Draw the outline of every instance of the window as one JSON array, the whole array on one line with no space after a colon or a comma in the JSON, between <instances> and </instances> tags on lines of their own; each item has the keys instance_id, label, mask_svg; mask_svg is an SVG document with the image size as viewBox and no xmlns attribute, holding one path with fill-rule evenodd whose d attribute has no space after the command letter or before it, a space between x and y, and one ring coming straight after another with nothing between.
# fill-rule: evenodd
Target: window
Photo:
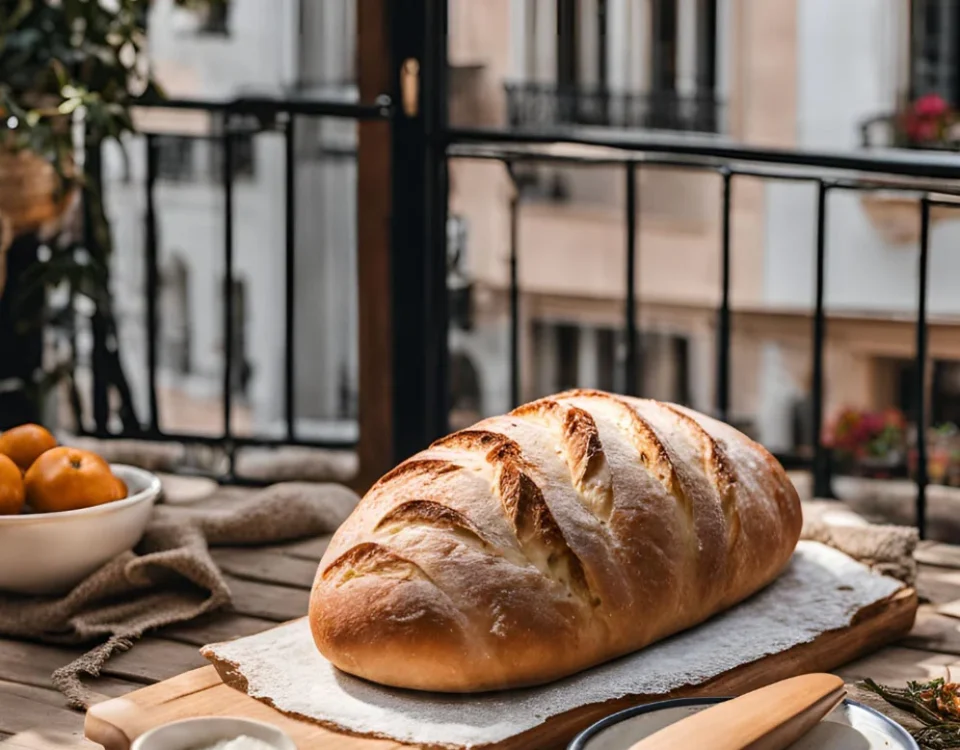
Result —
<instances>
[{"instance_id":1,"label":"window","mask_svg":"<svg viewBox=\"0 0 960 750\"><path fill-rule=\"evenodd\" d=\"M240 123L244 127L239 127L235 124L231 142L233 169L233 178L245 178L252 179L255 175L255 156L254 127L253 123ZM210 160L209 169L209 178L214 181L220 181L223 177L223 153L224 149L222 141L214 141L209 151ZM214 133L219 134L223 133L224 124L222 119L215 119L213 125Z\"/></svg>"},{"instance_id":2,"label":"window","mask_svg":"<svg viewBox=\"0 0 960 750\"><path fill-rule=\"evenodd\" d=\"M201 24L198 29L199 33L206 34L226 35L229 34L228 22L229 6L229 0L214 0L207 5L202 10L203 15Z\"/></svg>"},{"instance_id":3,"label":"window","mask_svg":"<svg viewBox=\"0 0 960 750\"><path fill-rule=\"evenodd\" d=\"M515 126L541 126L551 124L607 125L628 128L651 128L716 132L719 125L716 95L718 0L651 0L614 3L609 0L528 0L526 4L524 63L529 84L507 84L508 120ZM628 50L630 54L610 55L610 49ZM611 13L617 10L617 24L611 22ZM690 8L690 12L682 13L680 2Z\"/></svg>"},{"instance_id":4,"label":"window","mask_svg":"<svg viewBox=\"0 0 960 750\"><path fill-rule=\"evenodd\" d=\"M576 388L578 384L579 358L579 328L574 325L558 325L556 329L557 343L557 390L561 391Z\"/></svg>"},{"instance_id":5,"label":"window","mask_svg":"<svg viewBox=\"0 0 960 750\"><path fill-rule=\"evenodd\" d=\"M935 361L933 369L933 374L931 414L933 424L940 424L951 423L960 426L960 363L951 361Z\"/></svg>"},{"instance_id":6,"label":"window","mask_svg":"<svg viewBox=\"0 0 960 750\"><path fill-rule=\"evenodd\" d=\"M191 344L192 326L190 314L189 283L189 268L180 255L175 255L161 275L160 306L162 313L160 321L160 349L161 363L164 368L176 374L188 374L191 370Z\"/></svg>"},{"instance_id":7,"label":"window","mask_svg":"<svg viewBox=\"0 0 960 750\"><path fill-rule=\"evenodd\" d=\"M640 332L638 343L638 378L637 391L641 396L666 401L680 403L690 403L689 341L686 337L667 333L653 332Z\"/></svg>"},{"instance_id":8,"label":"window","mask_svg":"<svg viewBox=\"0 0 960 750\"><path fill-rule=\"evenodd\" d=\"M448 218L447 227L447 285L449 297L448 307L451 325L465 331L471 330L473 326L472 311L472 284L470 280L466 261L467 241L468 235L466 218L452 213Z\"/></svg>"},{"instance_id":9,"label":"window","mask_svg":"<svg viewBox=\"0 0 960 750\"><path fill-rule=\"evenodd\" d=\"M960 61L960 4L956 0L913 0L912 7L910 55L911 64L910 79L910 98L917 98L926 94L938 94L952 104L960 105L960 81L957 74L957 67Z\"/></svg>"},{"instance_id":10,"label":"window","mask_svg":"<svg viewBox=\"0 0 960 750\"><path fill-rule=\"evenodd\" d=\"M188 137L164 135L160 135L156 137L157 159L157 177L162 179L178 181L187 181L195 178L194 150L194 139Z\"/></svg>"},{"instance_id":11,"label":"window","mask_svg":"<svg viewBox=\"0 0 960 750\"><path fill-rule=\"evenodd\" d=\"M677 81L678 27L678 17L677 0L653 0L651 7L651 87L653 92L666 92L675 90Z\"/></svg>"},{"instance_id":12,"label":"window","mask_svg":"<svg viewBox=\"0 0 960 750\"><path fill-rule=\"evenodd\" d=\"M203 179L219 183L222 179L222 163L223 145L217 138L206 142L208 160L206 174L202 169L204 165L203 152L197 150L198 139L192 137L182 136L158 135L156 139L157 151L157 178L181 182ZM233 160L233 173L235 178L253 178L255 173L255 147L253 134L249 132L234 133L232 144Z\"/></svg>"},{"instance_id":13,"label":"window","mask_svg":"<svg viewBox=\"0 0 960 750\"><path fill-rule=\"evenodd\" d=\"M451 352L449 365L450 389L450 398L451 402L450 415L451 426L455 429L463 429L473 424L483 416L479 373L468 355L460 352Z\"/></svg>"},{"instance_id":14,"label":"window","mask_svg":"<svg viewBox=\"0 0 960 750\"><path fill-rule=\"evenodd\" d=\"M597 332L598 336L597 344L598 354L598 386L601 390L610 391L618 390L618 375L619 369L617 353L617 332L611 329L602 329Z\"/></svg>"},{"instance_id":15,"label":"window","mask_svg":"<svg viewBox=\"0 0 960 750\"><path fill-rule=\"evenodd\" d=\"M640 332L638 336L637 364L638 368L635 392L642 396L676 403L691 404L690 343L686 336L655 332ZM597 371L598 385L603 390L624 390L625 344L621 331L613 329L602 329L598 332L597 345L598 367Z\"/></svg>"},{"instance_id":16,"label":"window","mask_svg":"<svg viewBox=\"0 0 960 750\"><path fill-rule=\"evenodd\" d=\"M253 372L253 366L247 355L247 336L248 300L246 284L243 280L235 279L231 282L232 314L232 343L230 352L231 372L231 391L240 396L246 396ZM224 288L223 282L221 278L220 289ZM225 305L221 304L220 309L225 311Z\"/></svg>"}]
</instances>

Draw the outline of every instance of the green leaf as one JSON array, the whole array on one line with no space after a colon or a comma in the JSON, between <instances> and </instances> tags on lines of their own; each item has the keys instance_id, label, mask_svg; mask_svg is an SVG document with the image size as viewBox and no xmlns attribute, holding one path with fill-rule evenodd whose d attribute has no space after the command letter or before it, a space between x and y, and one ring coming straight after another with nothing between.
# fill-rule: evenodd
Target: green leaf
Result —
<instances>
[{"instance_id":1,"label":"green leaf","mask_svg":"<svg viewBox=\"0 0 960 750\"><path fill-rule=\"evenodd\" d=\"M64 101L57 108L58 112L65 115L73 113L82 103L82 99L79 97L75 97Z\"/></svg>"}]
</instances>

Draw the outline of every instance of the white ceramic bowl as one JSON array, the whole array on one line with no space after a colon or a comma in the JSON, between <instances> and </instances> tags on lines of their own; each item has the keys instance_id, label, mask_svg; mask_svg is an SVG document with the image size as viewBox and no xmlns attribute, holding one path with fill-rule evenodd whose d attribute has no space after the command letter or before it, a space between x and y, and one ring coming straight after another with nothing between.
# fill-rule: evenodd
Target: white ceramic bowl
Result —
<instances>
[{"instance_id":1,"label":"white ceramic bowl","mask_svg":"<svg viewBox=\"0 0 960 750\"><path fill-rule=\"evenodd\" d=\"M152 508L161 491L160 478L147 471L126 465L110 465L113 472L127 484L128 498L80 510L10 516L0 516L0 590L26 594L63 594L115 556L134 547L142 536L150 517Z\"/></svg>"},{"instance_id":2,"label":"white ceramic bowl","mask_svg":"<svg viewBox=\"0 0 960 750\"><path fill-rule=\"evenodd\" d=\"M871 708L849 700L845 701L804 736L790 746L791 750L920 750L915 741L901 726ZM664 701L624 710L597 722L574 739L567 750L627 750L635 743L673 723L727 699L723 698L692 698Z\"/></svg>"},{"instance_id":3,"label":"white ceramic bowl","mask_svg":"<svg viewBox=\"0 0 960 750\"><path fill-rule=\"evenodd\" d=\"M261 741L278 750L297 750L296 745L288 735L273 725L251 720L231 717L200 717L173 722L157 727L138 737L131 746L131 750L200 750L224 740L230 740L244 735Z\"/></svg>"}]
</instances>

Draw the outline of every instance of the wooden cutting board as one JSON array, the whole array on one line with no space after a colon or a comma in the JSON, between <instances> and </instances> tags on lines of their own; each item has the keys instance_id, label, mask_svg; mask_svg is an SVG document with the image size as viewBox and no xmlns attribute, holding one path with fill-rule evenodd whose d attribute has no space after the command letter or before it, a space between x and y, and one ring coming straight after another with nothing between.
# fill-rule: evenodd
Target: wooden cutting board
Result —
<instances>
[{"instance_id":1,"label":"wooden cutting board","mask_svg":"<svg viewBox=\"0 0 960 750\"><path fill-rule=\"evenodd\" d=\"M888 599L860 610L849 627L825 633L814 641L733 669L701 685L689 686L665 695L628 696L618 700L584 707L553 717L534 729L495 745L486 746L488 750L560 750L580 731L604 716L634 705L680 696L718 696L739 694L788 677L810 672L829 671L894 641L906 634L912 627L918 606L916 591L904 588ZM189 672L95 706L86 714L85 733L89 739L104 746L105 750L128 750L133 739L154 726L180 719L209 715L246 717L275 724L290 734L301 750L409 750L412 746L390 741L349 736L309 721L288 716L228 685L235 678L226 672L222 678L215 667L211 666Z\"/></svg>"}]
</instances>

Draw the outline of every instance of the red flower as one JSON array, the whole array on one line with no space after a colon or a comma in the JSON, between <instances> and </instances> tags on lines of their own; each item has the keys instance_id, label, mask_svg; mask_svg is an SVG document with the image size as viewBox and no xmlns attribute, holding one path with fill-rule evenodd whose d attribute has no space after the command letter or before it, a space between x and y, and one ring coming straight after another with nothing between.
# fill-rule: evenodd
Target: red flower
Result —
<instances>
[{"instance_id":1,"label":"red flower","mask_svg":"<svg viewBox=\"0 0 960 750\"><path fill-rule=\"evenodd\" d=\"M936 94L928 94L916 100L913 106L913 113L920 118L938 118L942 117L948 113L949 107L946 101L940 96Z\"/></svg>"},{"instance_id":2,"label":"red flower","mask_svg":"<svg viewBox=\"0 0 960 750\"><path fill-rule=\"evenodd\" d=\"M906 117L904 125L904 129L911 141L916 142L927 142L936 140L938 136L939 126L939 122L924 119L912 114Z\"/></svg>"}]
</instances>

